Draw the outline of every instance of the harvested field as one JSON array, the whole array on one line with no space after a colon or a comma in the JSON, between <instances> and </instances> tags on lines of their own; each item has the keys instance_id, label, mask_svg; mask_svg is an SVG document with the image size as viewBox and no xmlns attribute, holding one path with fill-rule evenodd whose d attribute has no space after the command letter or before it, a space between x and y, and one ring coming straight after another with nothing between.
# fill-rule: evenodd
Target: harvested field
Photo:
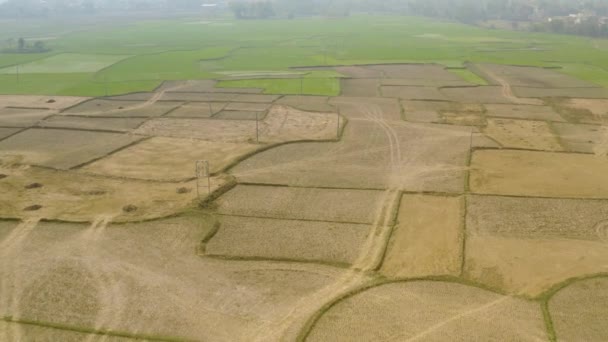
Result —
<instances>
[{"instance_id":1,"label":"harvested field","mask_svg":"<svg viewBox=\"0 0 608 342\"><path fill-rule=\"evenodd\" d=\"M484 108L480 105L476 104L472 104L441 101L401 101L403 108L406 120L414 122L443 123L456 124L466 124L481 125L485 124L484 113Z\"/></svg>"},{"instance_id":2,"label":"harvested field","mask_svg":"<svg viewBox=\"0 0 608 342\"><path fill-rule=\"evenodd\" d=\"M555 104L561 111L563 116L567 118L571 123L601 124L603 125L608 124L608 100L594 99L561 99L557 100L553 100Z\"/></svg>"},{"instance_id":3,"label":"harvested field","mask_svg":"<svg viewBox=\"0 0 608 342\"><path fill-rule=\"evenodd\" d=\"M271 108L271 104L269 103L254 103L236 102L232 102L227 104L224 110L231 111L243 111L262 112L266 111Z\"/></svg>"},{"instance_id":4,"label":"harvested field","mask_svg":"<svg viewBox=\"0 0 608 342\"><path fill-rule=\"evenodd\" d=\"M0 99L1 107L11 107L34 108L42 108L46 109L59 110L73 106L81 102L88 100L88 98L67 96L48 96L26 95L0 95Z\"/></svg>"},{"instance_id":5,"label":"harvested field","mask_svg":"<svg viewBox=\"0 0 608 342\"><path fill-rule=\"evenodd\" d=\"M475 193L486 194L545 197L576 198L608 198L608 160L604 158L598 158L592 155L521 151L503 150L501 151L475 151L472 158L470 182L471 191Z\"/></svg>"},{"instance_id":6,"label":"harvested field","mask_svg":"<svg viewBox=\"0 0 608 342\"><path fill-rule=\"evenodd\" d=\"M381 86L409 86L432 87L462 86L463 87L470 86L471 84L461 79L445 80L440 80L429 78L420 78L416 79L408 78L401 79L397 78L386 78L380 80Z\"/></svg>"},{"instance_id":7,"label":"harvested field","mask_svg":"<svg viewBox=\"0 0 608 342\"><path fill-rule=\"evenodd\" d=\"M586 153L593 153L599 156L606 156L608 153L608 127L604 126L588 125L577 124L555 123L553 126L561 141L568 151Z\"/></svg>"},{"instance_id":8,"label":"harvested field","mask_svg":"<svg viewBox=\"0 0 608 342\"><path fill-rule=\"evenodd\" d=\"M608 277L602 277L578 281L561 290L553 297L549 300L549 308L557 337L561 340L566 341L604 341L608 340L608 328L606 324L606 317L608 317Z\"/></svg>"},{"instance_id":9,"label":"harvested field","mask_svg":"<svg viewBox=\"0 0 608 342\"><path fill-rule=\"evenodd\" d=\"M338 67L332 68L337 72L350 78L354 78L356 79L360 78L365 79L377 79L383 77L383 72L380 70L376 70L372 68L368 67L360 66L345 66L343 67Z\"/></svg>"},{"instance_id":10,"label":"harvested field","mask_svg":"<svg viewBox=\"0 0 608 342\"><path fill-rule=\"evenodd\" d=\"M608 271L604 261L608 259L608 247L605 242L605 232L600 229L608 216L608 201L530 198L520 198L485 196L472 196L468 198L467 215L467 235L465 269L466 276L475 281L508 293L537 296L555 285L573 277Z\"/></svg>"},{"instance_id":11,"label":"harvested field","mask_svg":"<svg viewBox=\"0 0 608 342\"><path fill-rule=\"evenodd\" d=\"M565 122L563 118L549 106L518 105L489 104L485 105L486 111L486 115L490 117L494 117L518 119L523 119L544 121Z\"/></svg>"},{"instance_id":12,"label":"harvested field","mask_svg":"<svg viewBox=\"0 0 608 342\"><path fill-rule=\"evenodd\" d=\"M262 331L267 331L276 322L283 320L302 299L329 285L342 275L342 270L333 267L263 262L228 262L198 257L194 252L213 229L213 219L207 216L195 214L151 222L122 225L110 225L107 221L84 225L57 223L40 223L28 232L27 239L10 244L10 248L2 250L2 256L15 261L0 268L4 302L0 307L0 315L26 320L33 320L87 329L98 329L175 340L251 341Z\"/></svg>"},{"instance_id":13,"label":"harvested field","mask_svg":"<svg viewBox=\"0 0 608 342\"><path fill-rule=\"evenodd\" d=\"M360 97L375 97L379 96L379 92L380 82L378 79L341 79L341 96Z\"/></svg>"},{"instance_id":14,"label":"harvested field","mask_svg":"<svg viewBox=\"0 0 608 342\"><path fill-rule=\"evenodd\" d=\"M252 103L265 103L267 104L272 103L277 100L282 96L278 95L255 94L236 94L235 98L232 100L233 102Z\"/></svg>"},{"instance_id":15,"label":"harvested field","mask_svg":"<svg viewBox=\"0 0 608 342\"><path fill-rule=\"evenodd\" d=\"M213 116L214 119L227 120L264 120L268 112L245 111L223 110Z\"/></svg>"},{"instance_id":16,"label":"harvested field","mask_svg":"<svg viewBox=\"0 0 608 342\"><path fill-rule=\"evenodd\" d=\"M523 120L501 119L489 119L487 125L483 130L484 133L494 140L500 143L503 147L508 148L529 149L547 151L564 151L558 140L554 135L550 127L546 122L540 121Z\"/></svg>"},{"instance_id":17,"label":"harvested field","mask_svg":"<svg viewBox=\"0 0 608 342\"><path fill-rule=\"evenodd\" d=\"M38 109L7 108L3 108L5 109L0 109L0 126L10 127L25 128L35 126L39 122L47 117L56 113L53 111Z\"/></svg>"},{"instance_id":18,"label":"harvested field","mask_svg":"<svg viewBox=\"0 0 608 342\"><path fill-rule=\"evenodd\" d=\"M392 234L380 273L390 278L410 278L441 275L459 275L461 263L461 249L463 237L461 221L462 198L454 197L441 197L422 195L404 195L402 199L396 226Z\"/></svg>"},{"instance_id":19,"label":"harvested field","mask_svg":"<svg viewBox=\"0 0 608 342\"><path fill-rule=\"evenodd\" d=\"M383 97L396 98L407 100L416 100L439 101L444 101L448 99L440 92L440 90L434 87L403 86L381 86L380 90Z\"/></svg>"},{"instance_id":20,"label":"harvested field","mask_svg":"<svg viewBox=\"0 0 608 342\"><path fill-rule=\"evenodd\" d=\"M155 137L138 143L126 149L120 151L86 166L82 170L89 173L129 178L164 181L180 181L195 178L195 160L209 160L211 173L216 173L221 171L236 160L258 149L261 145L251 144L242 144L215 142L197 140Z\"/></svg>"},{"instance_id":21,"label":"harvested field","mask_svg":"<svg viewBox=\"0 0 608 342\"><path fill-rule=\"evenodd\" d=\"M448 339L452 341L522 341L545 340L546 336L540 305L520 299L506 297L480 289L452 283L420 281L401 283L393 283L375 287L345 299L333 306L316 322L308 336L307 341L371 341L404 340L444 341Z\"/></svg>"},{"instance_id":22,"label":"harvested field","mask_svg":"<svg viewBox=\"0 0 608 342\"><path fill-rule=\"evenodd\" d=\"M482 133L475 133L473 134L472 143L472 148L502 148L502 147L499 143Z\"/></svg>"},{"instance_id":23,"label":"harvested field","mask_svg":"<svg viewBox=\"0 0 608 342\"><path fill-rule=\"evenodd\" d=\"M52 220L81 221L90 221L100 216L112 217L117 221L131 221L151 219L175 214L190 206L196 195L195 182L180 184L166 184L141 181L112 179L92 176L76 172L63 172L45 169L14 167L2 159L0 173L7 175L0 183L0 217L11 218L37 217ZM212 187L217 188L227 181L223 178L213 178ZM30 213L22 209L39 204L41 209ZM190 193L181 194L176 191L180 186L191 189ZM135 206L138 210L124 213L123 208L129 205ZM43 186L36 189L27 189L26 186L35 182Z\"/></svg>"},{"instance_id":24,"label":"harvested field","mask_svg":"<svg viewBox=\"0 0 608 342\"><path fill-rule=\"evenodd\" d=\"M224 215L232 215L299 220L342 222L370 224L374 222L376 211L381 203L382 192L369 190L342 190L264 186L257 186L239 185L218 200L219 212Z\"/></svg>"},{"instance_id":25,"label":"harvested field","mask_svg":"<svg viewBox=\"0 0 608 342\"><path fill-rule=\"evenodd\" d=\"M558 88L591 88L598 87L598 85L577 79L567 75L548 69L532 67L490 64L478 65L485 71L489 71L489 77L494 79L494 75L504 80L510 85L514 87Z\"/></svg>"},{"instance_id":26,"label":"harvested field","mask_svg":"<svg viewBox=\"0 0 608 342\"><path fill-rule=\"evenodd\" d=\"M109 117L157 117L162 116L181 105L181 102L157 102L152 104L148 104L143 101L130 101L97 99L88 101L61 113L67 115L92 116Z\"/></svg>"},{"instance_id":27,"label":"harvested field","mask_svg":"<svg viewBox=\"0 0 608 342\"><path fill-rule=\"evenodd\" d=\"M320 112L331 112L335 111L334 106L330 105L328 97L320 96L306 96L288 95L290 96L285 96L276 101L275 103L280 105L284 105L298 109L307 111Z\"/></svg>"},{"instance_id":28,"label":"harvested field","mask_svg":"<svg viewBox=\"0 0 608 342\"><path fill-rule=\"evenodd\" d=\"M1 128L0 126L0 140L4 139L20 131L22 129L18 128Z\"/></svg>"},{"instance_id":29,"label":"harvested field","mask_svg":"<svg viewBox=\"0 0 608 342\"><path fill-rule=\"evenodd\" d=\"M377 98L353 97L342 97L334 97L329 100L329 104L337 108L339 113L349 119L356 118L366 119L373 118L379 118L385 120L401 121L401 107L397 99Z\"/></svg>"},{"instance_id":30,"label":"harvested field","mask_svg":"<svg viewBox=\"0 0 608 342\"><path fill-rule=\"evenodd\" d=\"M516 96L523 98L549 98L558 97L573 98L596 99L601 99L608 98L608 88L544 88L522 87L513 87L513 91Z\"/></svg>"},{"instance_id":31,"label":"harvested field","mask_svg":"<svg viewBox=\"0 0 608 342\"><path fill-rule=\"evenodd\" d=\"M482 107L478 105L466 104L452 104L449 109L444 110L440 110L441 120L439 122L453 125L474 126L486 126L486 119Z\"/></svg>"},{"instance_id":32,"label":"harvested field","mask_svg":"<svg viewBox=\"0 0 608 342\"><path fill-rule=\"evenodd\" d=\"M168 117L191 118L209 118L223 110L226 107L227 103L215 102L210 102L206 103L202 102L195 102L191 103L185 104L169 112L166 116Z\"/></svg>"},{"instance_id":33,"label":"harvested field","mask_svg":"<svg viewBox=\"0 0 608 342\"><path fill-rule=\"evenodd\" d=\"M184 92L165 92L161 98L161 102L168 101L198 102L229 102L233 100L237 95L233 93L200 93L192 92L188 93Z\"/></svg>"},{"instance_id":34,"label":"harvested field","mask_svg":"<svg viewBox=\"0 0 608 342\"><path fill-rule=\"evenodd\" d=\"M107 97L103 98L107 100L118 101L118 100L125 101L147 101L154 97L155 93L151 92L141 92L137 93L133 93L129 94L121 95Z\"/></svg>"},{"instance_id":35,"label":"harvested field","mask_svg":"<svg viewBox=\"0 0 608 342\"><path fill-rule=\"evenodd\" d=\"M371 188L380 189L393 188L414 191L433 191L459 193L463 191L466 162L469 152L471 131L467 128L442 125L427 125L398 122L386 123L382 120L365 120L351 119L345 130L342 140L336 143L305 143L284 145L258 154L241 163L230 171L242 182L314 187Z\"/></svg>"},{"instance_id":36,"label":"harvested field","mask_svg":"<svg viewBox=\"0 0 608 342\"><path fill-rule=\"evenodd\" d=\"M491 86L480 86L476 87L446 88L439 89L444 99L448 99L451 101L469 103L494 104L512 104L513 102L508 98L503 95L501 87Z\"/></svg>"},{"instance_id":37,"label":"harvested field","mask_svg":"<svg viewBox=\"0 0 608 342\"><path fill-rule=\"evenodd\" d=\"M134 118L126 117L122 118L104 117L82 117L70 116L56 115L46 119L38 124L39 127L60 128L107 131L125 132L133 130L142 124L147 118Z\"/></svg>"},{"instance_id":38,"label":"harvested field","mask_svg":"<svg viewBox=\"0 0 608 342\"><path fill-rule=\"evenodd\" d=\"M370 69L382 72L382 78L393 79L424 80L431 80L438 83L460 81L466 83L456 75L446 70L443 66L435 64L396 64L392 65L374 65L367 67Z\"/></svg>"},{"instance_id":39,"label":"harvested field","mask_svg":"<svg viewBox=\"0 0 608 342\"><path fill-rule=\"evenodd\" d=\"M321 222L267 219L224 216L221 220L221 226L218 232L206 246L205 251L207 255L221 256L230 258L284 260L338 264L353 264L358 257L370 231L370 225L327 222Z\"/></svg>"},{"instance_id":40,"label":"harvested field","mask_svg":"<svg viewBox=\"0 0 608 342\"><path fill-rule=\"evenodd\" d=\"M326 113L316 113L299 111L283 106L274 106L259 124L259 138L261 142L278 142L304 140L327 140L336 138L338 129L338 118L336 114ZM256 140L256 122L248 115L246 120L231 119L227 120L208 120L165 118L154 119L147 122L135 131L136 134L182 138L190 138L226 142L251 142ZM342 119L340 125L344 124Z\"/></svg>"},{"instance_id":41,"label":"harvested field","mask_svg":"<svg viewBox=\"0 0 608 342\"><path fill-rule=\"evenodd\" d=\"M69 169L83 164L95 159L100 158L110 153L126 146L142 138L123 134L55 129L28 129L0 142L0 159L12 158L21 164L27 164L45 166L58 169Z\"/></svg>"}]
</instances>

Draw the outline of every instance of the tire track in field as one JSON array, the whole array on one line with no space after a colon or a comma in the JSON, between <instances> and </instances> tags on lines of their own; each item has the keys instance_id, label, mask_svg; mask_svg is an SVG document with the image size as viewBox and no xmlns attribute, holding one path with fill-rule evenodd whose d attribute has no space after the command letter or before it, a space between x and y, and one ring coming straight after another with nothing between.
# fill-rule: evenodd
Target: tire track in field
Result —
<instances>
[{"instance_id":1,"label":"tire track in field","mask_svg":"<svg viewBox=\"0 0 608 342\"><path fill-rule=\"evenodd\" d=\"M336 300L347 293L363 286L371 281L368 272L374 271L381 263L392 227L391 226L396 208L401 194L399 190L392 189L384 193L382 202L377 211L375 222L368 236L367 240L361 249L359 258L344 274L331 284L309 295L302 298L294 304L293 309L284 316L280 321L269 323L259 328L248 340L260 342L273 341L295 341L308 321L312 317L327 304Z\"/></svg>"},{"instance_id":2,"label":"tire track in field","mask_svg":"<svg viewBox=\"0 0 608 342\"><path fill-rule=\"evenodd\" d=\"M521 99L514 95L511 85L503 78L499 76L495 73L488 69L481 66L477 66L485 73L491 78L498 82L502 86L501 92L504 97L510 101L515 104L534 104L534 102L530 100Z\"/></svg>"},{"instance_id":3,"label":"tire track in field","mask_svg":"<svg viewBox=\"0 0 608 342\"><path fill-rule=\"evenodd\" d=\"M11 261L17 259L19 250L22 248L23 243L36 227L41 218L33 217L24 220L14 228L8 236L0 242L0 271L2 275L0 282L0 309L6 310L5 314L15 317L19 317L19 298L21 294L16 290L21 284L21 275L19 269L14 267ZM4 331L0 335L0 340L7 341L21 341L21 326L17 325L10 325L11 328ZM11 287L15 289L15 292L9 293Z\"/></svg>"}]
</instances>

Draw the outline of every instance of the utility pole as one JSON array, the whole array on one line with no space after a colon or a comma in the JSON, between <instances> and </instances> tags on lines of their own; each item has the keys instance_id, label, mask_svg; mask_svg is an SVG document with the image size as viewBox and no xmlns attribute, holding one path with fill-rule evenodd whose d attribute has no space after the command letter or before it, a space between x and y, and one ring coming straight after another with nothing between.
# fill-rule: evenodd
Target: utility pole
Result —
<instances>
[{"instance_id":1,"label":"utility pole","mask_svg":"<svg viewBox=\"0 0 608 342\"><path fill-rule=\"evenodd\" d=\"M259 143L259 115L257 111L256 113L256 143L260 144Z\"/></svg>"},{"instance_id":2,"label":"utility pole","mask_svg":"<svg viewBox=\"0 0 608 342\"><path fill-rule=\"evenodd\" d=\"M17 83L20 83L20 71L19 64L17 64L16 67L16 73Z\"/></svg>"},{"instance_id":3,"label":"utility pole","mask_svg":"<svg viewBox=\"0 0 608 342\"><path fill-rule=\"evenodd\" d=\"M104 83L105 97L109 96L108 95L107 79L107 76L104 75Z\"/></svg>"},{"instance_id":4,"label":"utility pole","mask_svg":"<svg viewBox=\"0 0 608 342\"><path fill-rule=\"evenodd\" d=\"M303 75L300 79L300 95L303 95Z\"/></svg>"}]
</instances>

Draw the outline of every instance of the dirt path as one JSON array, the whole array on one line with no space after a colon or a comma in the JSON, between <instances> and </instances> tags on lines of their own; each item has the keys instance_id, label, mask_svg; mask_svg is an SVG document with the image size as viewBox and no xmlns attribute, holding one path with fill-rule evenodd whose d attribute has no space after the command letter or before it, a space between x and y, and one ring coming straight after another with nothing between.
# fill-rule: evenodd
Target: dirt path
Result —
<instances>
[{"instance_id":1,"label":"dirt path","mask_svg":"<svg viewBox=\"0 0 608 342\"><path fill-rule=\"evenodd\" d=\"M332 284L308 296L302 298L296 303L291 311L281 320L277 322L273 322L261 327L249 340L262 342L271 341L295 341L308 321L327 304L337 300L342 296L367 284L373 280L367 273L376 269L381 263L392 229L394 211L398 205L401 193L397 190L389 190L384 193L383 201L378 209L374 225L362 250L358 259L353 266Z\"/></svg>"},{"instance_id":2,"label":"dirt path","mask_svg":"<svg viewBox=\"0 0 608 342\"><path fill-rule=\"evenodd\" d=\"M521 99L514 95L510 84L503 78L502 78L495 73L481 66L478 66L485 74L492 78L496 81L503 87L501 92L504 97L509 100L515 104L535 104L536 102L529 100Z\"/></svg>"}]
</instances>

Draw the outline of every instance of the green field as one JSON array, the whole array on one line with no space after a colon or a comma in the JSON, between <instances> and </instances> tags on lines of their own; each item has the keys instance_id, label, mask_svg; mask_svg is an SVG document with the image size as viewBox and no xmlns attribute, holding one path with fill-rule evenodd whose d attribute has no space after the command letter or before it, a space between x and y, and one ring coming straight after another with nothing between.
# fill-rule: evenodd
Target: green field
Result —
<instances>
[{"instance_id":1,"label":"green field","mask_svg":"<svg viewBox=\"0 0 608 342\"><path fill-rule=\"evenodd\" d=\"M266 93L309 94L334 95L339 93L339 75L315 72L311 75L299 73L292 67L407 62L435 62L443 65L473 84L484 84L482 79L462 68L464 61L557 67L559 71L608 87L608 61L605 41L579 37L485 29L459 24L412 17L370 16L361 15L342 19L251 20L243 21L221 19L203 22L198 19L143 21L120 25L101 24L80 30L76 23L71 31L60 25L27 25L22 33L31 39L53 36L44 42L54 50L46 54L0 54L0 94L43 94L97 96L152 90L164 80L201 79L221 79L221 87L249 87L264 88ZM0 22L0 32L21 33L17 22ZM252 79L248 76L257 73L262 79ZM281 77L263 76L274 72Z\"/></svg>"}]
</instances>

